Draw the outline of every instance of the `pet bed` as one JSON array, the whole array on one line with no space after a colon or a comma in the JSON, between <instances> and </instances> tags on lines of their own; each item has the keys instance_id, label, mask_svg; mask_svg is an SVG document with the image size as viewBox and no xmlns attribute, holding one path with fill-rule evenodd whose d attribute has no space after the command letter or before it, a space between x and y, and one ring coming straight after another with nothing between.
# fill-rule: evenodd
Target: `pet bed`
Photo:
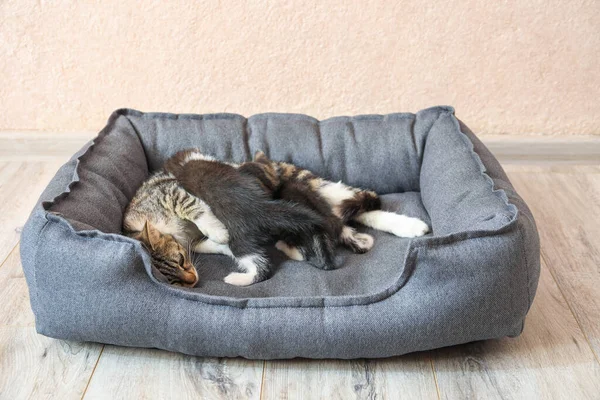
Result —
<instances>
[{"instance_id":1,"label":"pet bed","mask_svg":"<svg viewBox=\"0 0 600 400\"><path fill-rule=\"evenodd\" d=\"M539 240L533 217L490 152L455 116L451 107L435 107L413 114L405 113L332 118L322 121L303 115L268 113L245 118L236 114L186 115L147 113L126 109L115 111L100 134L60 169L41 196L22 233L21 255L38 333L55 338L164 349L201 356L240 356L253 359L383 357L485 339L519 335L536 290L539 274ZM234 287L221 281L234 268L233 261L223 255L199 255L196 262L201 280L195 288L172 287L151 265L150 257L139 242L120 234L124 209L140 184L172 154L187 147L197 147L219 159L243 163L257 150L264 150L271 159L291 162L332 180L380 192L384 209L423 219L432 229L432 234L408 240L361 227L375 237L375 247L363 256L340 248L336 257L341 268L325 272L302 262L287 260L283 254L270 250L275 269L272 278L248 287Z\"/></svg>"}]
</instances>

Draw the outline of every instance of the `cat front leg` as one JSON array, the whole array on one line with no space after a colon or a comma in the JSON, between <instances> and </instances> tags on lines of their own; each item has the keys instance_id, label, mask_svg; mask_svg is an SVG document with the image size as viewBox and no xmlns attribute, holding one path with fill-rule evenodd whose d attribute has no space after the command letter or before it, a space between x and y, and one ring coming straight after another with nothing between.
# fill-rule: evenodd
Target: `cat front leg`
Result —
<instances>
[{"instance_id":1,"label":"cat front leg","mask_svg":"<svg viewBox=\"0 0 600 400\"><path fill-rule=\"evenodd\" d=\"M215 242L211 239L207 239L202 241L195 244L192 250L197 253L212 254L221 254L229 256L233 258L234 257L228 245Z\"/></svg>"},{"instance_id":2,"label":"cat front leg","mask_svg":"<svg viewBox=\"0 0 600 400\"><path fill-rule=\"evenodd\" d=\"M198 218L194 219L192 222L197 226L199 230L211 240L217 243L224 244L229 243L229 233L227 229L223 223L213 214L211 210L207 207Z\"/></svg>"},{"instance_id":3,"label":"cat front leg","mask_svg":"<svg viewBox=\"0 0 600 400\"><path fill-rule=\"evenodd\" d=\"M178 194L177 199L184 198L174 203L173 207L176 214L181 219L190 221L195 224L200 231L211 240L218 243L225 244L229 242L229 232L225 226L214 214L209 206L201 199L182 189Z\"/></svg>"}]
</instances>

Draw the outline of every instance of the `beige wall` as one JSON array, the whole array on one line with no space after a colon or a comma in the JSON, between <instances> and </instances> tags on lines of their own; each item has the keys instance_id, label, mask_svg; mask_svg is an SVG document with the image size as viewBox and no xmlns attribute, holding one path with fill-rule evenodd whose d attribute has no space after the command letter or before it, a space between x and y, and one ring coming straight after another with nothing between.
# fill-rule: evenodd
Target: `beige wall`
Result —
<instances>
[{"instance_id":1,"label":"beige wall","mask_svg":"<svg viewBox=\"0 0 600 400\"><path fill-rule=\"evenodd\" d=\"M0 130L99 130L113 108L128 107L149 111L191 112L200 113L225 111L246 114L270 111L306 113L321 118L342 114L412 111L438 104L454 104L458 113L474 130L485 133L536 134L600 134L600 0L511 1L467 0L448 3L441 1L205 1L54 1L0 0Z\"/></svg>"}]
</instances>

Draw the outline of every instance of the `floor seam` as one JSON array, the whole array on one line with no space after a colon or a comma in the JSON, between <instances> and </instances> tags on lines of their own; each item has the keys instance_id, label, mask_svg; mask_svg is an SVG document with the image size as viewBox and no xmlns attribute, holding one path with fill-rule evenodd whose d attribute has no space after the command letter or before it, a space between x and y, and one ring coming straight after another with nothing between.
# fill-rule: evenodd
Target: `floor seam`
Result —
<instances>
[{"instance_id":1,"label":"floor seam","mask_svg":"<svg viewBox=\"0 0 600 400\"><path fill-rule=\"evenodd\" d=\"M559 282L556 278L554 271L547 259L542 248L540 252L541 257L557 287L569 310L573 316L589 347L597 363L600 365L600 359L596 353L585 330L579 320L578 316L574 311L569 301L565 295L563 290Z\"/></svg>"},{"instance_id":2,"label":"floor seam","mask_svg":"<svg viewBox=\"0 0 600 400\"><path fill-rule=\"evenodd\" d=\"M441 394L439 386L439 383L437 378L437 374L435 370L434 362L433 357L429 356L430 364L433 375L435 385L438 398L438 400L441 400Z\"/></svg>"},{"instance_id":3,"label":"floor seam","mask_svg":"<svg viewBox=\"0 0 600 400\"><path fill-rule=\"evenodd\" d=\"M265 378L266 366L267 361L265 359L263 362L262 376L261 379L261 383L259 399L262 400L263 396L263 391Z\"/></svg>"},{"instance_id":4,"label":"floor seam","mask_svg":"<svg viewBox=\"0 0 600 400\"><path fill-rule=\"evenodd\" d=\"M91 373L88 381L80 399L84 399L92 379L100 360L106 345L102 345L102 347L99 354L95 364Z\"/></svg>"},{"instance_id":5,"label":"floor seam","mask_svg":"<svg viewBox=\"0 0 600 400\"><path fill-rule=\"evenodd\" d=\"M16 249L19 245L20 244L20 240L18 240L16 244L13 247L8 253L6 257L4 259L0 264L0 268L4 265L10 256Z\"/></svg>"}]
</instances>

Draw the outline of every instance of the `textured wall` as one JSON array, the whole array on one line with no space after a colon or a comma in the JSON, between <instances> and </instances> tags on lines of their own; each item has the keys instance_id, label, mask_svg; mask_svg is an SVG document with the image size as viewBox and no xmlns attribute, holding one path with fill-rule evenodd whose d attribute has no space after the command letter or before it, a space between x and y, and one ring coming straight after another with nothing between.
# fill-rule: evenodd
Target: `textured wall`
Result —
<instances>
[{"instance_id":1,"label":"textured wall","mask_svg":"<svg viewBox=\"0 0 600 400\"><path fill-rule=\"evenodd\" d=\"M510 1L467 0L450 3L439 1L215 1L57 1L0 0L0 130L27 129L50 130L98 130L114 108L130 107L148 111L194 112L200 113L225 111L246 114L268 111L308 113L320 118L341 114L411 111L438 104L455 105L458 115L478 132L491 133L600 134L600 0Z\"/></svg>"}]
</instances>

